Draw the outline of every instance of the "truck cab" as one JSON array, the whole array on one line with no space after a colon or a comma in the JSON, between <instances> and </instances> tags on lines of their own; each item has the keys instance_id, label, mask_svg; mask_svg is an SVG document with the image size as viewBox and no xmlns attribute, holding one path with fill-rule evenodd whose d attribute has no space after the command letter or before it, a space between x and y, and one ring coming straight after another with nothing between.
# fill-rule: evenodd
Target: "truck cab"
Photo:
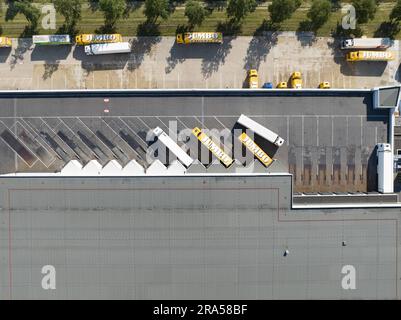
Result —
<instances>
[{"instance_id":1,"label":"truck cab","mask_svg":"<svg viewBox=\"0 0 401 320\"><path fill-rule=\"evenodd\" d=\"M323 82L319 84L319 89L330 89L330 87L331 87L329 82L325 81L326 82Z\"/></svg>"},{"instance_id":2,"label":"truck cab","mask_svg":"<svg viewBox=\"0 0 401 320\"><path fill-rule=\"evenodd\" d=\"M256 69L250 69L248 73L248 80L249 88L254 89L259 87L258 80L258 73Z\"/></svg>"},{"instance_id":3,"label":"truck cab","mask_svg":"<svg viewBox=\"0 0 401 320\"><path fill-rule=\"evenodd\" d=\"M301 89L302 87L302 80L301 73L299 72L294 72L291 76L291 87L295 89Z\"/></svg>"},{"instance_id":4,"label":"truck cab","mask_svg":"<svg viewBox=\"0 0 401 320\"><path fill-rule=\"evenodd\" d=\"M5 48L10 47L12 46L12 42L10 38L6 37L0 37L0 48Z\"/></svg>"},{"instance_id":5,"label":"truck cab","mask_svg":"<svg viewBox=\"0 0 401 320\"><path fill-rule=\"evenodd\" d=\"M278 83L277 88L284 89L286 89L288 87L287 82L283 81Z\"/></svg>"}]
</instances>

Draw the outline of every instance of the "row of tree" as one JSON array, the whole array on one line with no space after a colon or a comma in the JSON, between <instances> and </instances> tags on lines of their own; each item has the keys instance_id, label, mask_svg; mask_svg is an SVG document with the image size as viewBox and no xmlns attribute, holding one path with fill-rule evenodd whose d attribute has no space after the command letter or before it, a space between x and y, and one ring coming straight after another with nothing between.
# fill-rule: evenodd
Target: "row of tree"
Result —
<instances>
[{"instance_id":1,"label":"row of tree","mask_svg":"<svg viewBox=\"0 0 401 320\"><path fill-rule=\"evenodd\" d=\"M118 20L123 17L127 9L127 0L92 0L104 16L104 27L108 30L113 30ZM57 12L65 18L64 29L67 32L74 32L82 14L82 0L52 0ZM37 29L41 13L39 9L34 5L32 0L15 0L9 1L9 5L6 15L6 20L11 20L19 13L25 16L29 24L29 27L32 31ZM307 19L304 25L305 29L316 30L322 26L328 19L332 11L332 3L337 2L332 0L312 0L311 6L307 14ZM259 1L255 0L226 0L226 14L231 23L240 25L245 17L256 9ZM294 12L300 7L302 0L273 0L268 7L271 22L276 25L291 17ZM160 19L167 19L171 11L171 1L167 0L144 0L144 12L148 23L154 24ZM184 0L185 4L185 15L190 26L201 25L208 15L210 11L205 5L204 1L188 0ZM358 24L363 24L374 18L377 8L377 0L354 0L351 2L354 7L356 12L356 20ZM401 0L398 0L396 5L392 11L389 18L397 23L401 21Z\"/></svg>"}]
</instances>

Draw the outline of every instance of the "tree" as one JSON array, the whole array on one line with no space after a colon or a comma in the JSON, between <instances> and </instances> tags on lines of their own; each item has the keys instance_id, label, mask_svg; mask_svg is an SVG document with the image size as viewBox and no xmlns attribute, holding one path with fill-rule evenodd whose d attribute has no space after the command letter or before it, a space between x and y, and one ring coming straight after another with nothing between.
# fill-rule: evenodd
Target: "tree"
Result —
<instances>
[{"instance_id":1,"label":"tree","mask_svg":"<svg viewBox=\"0 0 401 320\"><path fill-rule=\"evenodd\" d=\"M64 16L65 20L65 25L69 31L73 30L76 24L81 18L81 0L53 0L54 5L57 12Z\"/></svg>"},{"instance_id":2,"label":"tree","mask_svg":"<svg viewBox=\"0 0 401 320\"><path fill-rule=\"evenodd\" d=\"M248 14L256 9L257 4L255 0L229 0L229 2L227 8L227 16L232 18L237 22L241 20Z\"/></svg>"},{"instance_id":3,"label":"tree","mask_svg":"<svg viewBox=\"0 0 401 320\"><path fill-rule=\"evenodd\" d=\"M110 27L108 28L113 28L118 20L121 18L126 8L126 1L124 0L100 0L99 3L99 9L104 12L103 13L105 20L105 26Z\"/></svg>"},{"instance_id":4,"label":"tree","mask_svg":"<svg viewBox=\"0 0 401 320\"><path fill-rule=\"evenodd\" d=\"M160 16L163 19L167 19L169 14L169 4L168 0L146 0L145 2L145 6L144 13L148 20L148 22L155 23Z\"/></svg>"},{"instance_id":5,"label":"tree","mask_svg":"<svg viewBox=\"0 0 401 320\"><path fill-rule=\"evenodd\" d=\"M186 5L185 10L185 15L188 19L190 25L194 26L197 25L201 25L204 20L206 16L206 10L199 1L189 0Z\"/></svg>"},{"instance_id":6,"label":"tree","mask_svg":"<svg viewBox=\"0 0 401 320\"><path fill-rule=\"evenodd\" d=\"M311 21L311 23L314 29L316 29L320 27L327 21L329 16L331 12L332 6L330 1L328 0L313 0L312 6L311 7L307 14L307 16Z\"/></svg>"},{"instance_id":7,"label":"tree","mask_svg":"<svg viewBox=\"0 0 401 320\"><path fill-rule=\"evenodd\" d=\"M366 23L370 20L374 18L377 8L377 4L376 0L353 0L352 3L355 9L356 17L357 22L361 24Z\"/></svg>"},{"instance_id":8,"label":"tree","mask_svg":"<svg viewBox=\"0 0 401 320\"><path fill-rule=\"evenodd\" d=\"M401 21L401 0L398 0L395 6L392 10L390 14L390 19L398 22Z\"/></svg>"},{"instance_id":9,"label":"tree","mask_svg":"<svg viewBox=\"0 0 401 320\"><path fill-rule=\"evenodd\" d=\"M14 0L13 5L17 13L24 15L26 19L29 23L29 29L34 30L36 30L38 26L38 22L41 14L38 8L34 7L30 1L28 0L23 0L21 1L15 1Z\"/></svg>"},{"instance_id":10,"label":"tree","mask_svg":"<svg viewBox=\"0 0 401 320\"><path fill-rule=\"evenodd\" d=\"M301 0L273 0L271 4L269 5L268 10L270 14L271 20L274 23L279 23L291 17L291 16L295 11L301 4Z\"/></svg>"}]
</instances>

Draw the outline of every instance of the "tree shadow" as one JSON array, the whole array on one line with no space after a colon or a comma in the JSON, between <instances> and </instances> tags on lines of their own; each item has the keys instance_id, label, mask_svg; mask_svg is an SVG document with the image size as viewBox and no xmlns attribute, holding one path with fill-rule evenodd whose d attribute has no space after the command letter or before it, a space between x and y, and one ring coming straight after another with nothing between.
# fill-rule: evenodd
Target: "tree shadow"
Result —
<instances>
[{"instance_id":1,"label":"tree shadow","mask_svg":"<svg viewBox=\"0 0 401 320\"><path fill-rule=\"evenodd\" d=\"M14 69L16 65L24 60L24 54L29 50L31 50L32 44L32 39L30 38L22 38L22 37L17 39L17 46L11 56L10 63L10 70Z\"/></svg>"},{"instance_id":2,"label":"tree shadow","mask_svg":"<svg viewBox=\"0 0 401 320\"><path fill-rule=\"evenodd\" d=\"M395 21L385 21L380 24L378 28L374 33L374 37L389 37L387 38L395 39L396 35L399 33L401 29L399 23Z\"/></svg>"},{"instance_id":3,"label":"tree shadow","mask_svg":"<svg viewBox=\"0 0 401 320\"><path fill-rule=\"evenodd\" d=\"M298 30L296 33L297 40L300 42L302 47L311 46L317 41L317 38L315 32L311 31L302 31Z\"/></svg>"},{"instance_id":4,"label":"tree shadow","mask_svg":"<svg viewBox=\"0 0 401 320\"><path fill-rule=\"evenodd\" d=\"M212 11L216 9L217 10L221 11L222 10L226 7L227 3L227 1L211 0L204 0L204 1L206 5L206 9L207 9L212 12Z\"/></svg>"},{"instance_id":5,"label":"tree shadow","mask_svg":"<svg viewBox=\"0 0 401 320\"><path fill-rule=\"evenodd\" d=\"M47 79L52 77L53 73L57 71L59 67L60 61L56 61L48 63L46 62L44 65L44 73L42 76L43 80L47 80Z\"/></svg>"},{"instance_id":6,"label":"tree shadow","mask_svg":"<svg viewBox=\"0 0 401 320\"><path fill-rule=\"evenodd\" d=\"M254 32L253 37L249 44L247 51L246 57L244 59L244 70L255 69L259 69L261 62L266 60L266 57L271 50L277 43L280 32L277 30L277 26L273 25L270 21L264 20L260 27Z\"/></svg>"},{"instance_id":7,"label":"tree shadow","mask_svg":"<svg viewBox=\"0 0 401 320\"><path fill-rule=\"evenodd\" d=\"M191 50L188 50L185 45L180 45L175 42L174 43L170 50L170 55L166 58L167 64L167 68L166 66L165 71L166 73L170 73L175 68L178 63L182 63L183 62L188 58L192 58L192 53L195 51ZM183 25L179 25L176 30L176 34L180 33L184 33L192 30L193 28L191 26ZM198 46L199 48L199 44L197 44Z\"/></svg>"},{"instance_id":8,"label":"tree shadow","mask_svg":"<svg viewBox=\"0 0 401 320\"><path fill-rule=\"evenodd\" d=\"M204 78L209 78L213 73L218 71L220 65L225 63L225 59L231 50L232 46L231 42L235 39L237 35L241 30L241 25L237 24L232 20L227 21L218 23L217 32L222 32L224 36L222 44L214 46L210 46L210 49L205 52L205 56L202 61L201 71Z\"/></svg>"},{"instance_id":9,"label":"tree shadow","mask_svg":"<svg viewBox=\"0 0 401 320\"><path fill-rule=\"evenodd\" d=\"M159 25L146 21L138 26L137 33L137 38L132 41L132 53L131 58L128 62L127 69L132 71L140 67L146 55L149 54L153 46L160 42L161 40Z\"/></svg>"},{"instance_id":10,"label":"tree shadow","mask_svg":"<svg viewBox=\"0 0 401 320\"><path fill-rule=\"evenodd\" d=\"M94 12L98 10L99 8L99 0L88 0L89 8L92 12Z\"/></svg>"}]
</instances>

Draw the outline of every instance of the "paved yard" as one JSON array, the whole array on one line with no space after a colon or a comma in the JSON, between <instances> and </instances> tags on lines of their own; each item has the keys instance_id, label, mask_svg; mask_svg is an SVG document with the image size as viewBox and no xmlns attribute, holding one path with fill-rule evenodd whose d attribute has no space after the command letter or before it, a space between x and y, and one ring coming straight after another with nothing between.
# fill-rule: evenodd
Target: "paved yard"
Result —
<instances>
[{"instance_id":1,"label":"paved yard","mask_svg":"<svg viewBox=\"0 0 401 320\"><path fill-rule=\"evenodd\" d=\"M259 37L247 37L225 38L223 45L211 45L177 46L173 37L153 38L137 38L129 39L133 44L133 52L129 54L91 57L84 56L83 47L34 47L29 40L14 39L13 50L1 49L0 54L0 89L33 89L136 88L238 88L244 87L247 69L254 68L259 69L260 85L266 82L287 81L292 71L302 71L305 87L316 88L321 81L330 81L335 88L369 88L374 86L398 83L399 53L399 46L396 40L392 49L396 52L396 60L388 63L377 62L350 64L345 61L343 54L332 38L314 38L305 33L301 35L291 32L283 32Z\"/></svg>"}]
</instances>

